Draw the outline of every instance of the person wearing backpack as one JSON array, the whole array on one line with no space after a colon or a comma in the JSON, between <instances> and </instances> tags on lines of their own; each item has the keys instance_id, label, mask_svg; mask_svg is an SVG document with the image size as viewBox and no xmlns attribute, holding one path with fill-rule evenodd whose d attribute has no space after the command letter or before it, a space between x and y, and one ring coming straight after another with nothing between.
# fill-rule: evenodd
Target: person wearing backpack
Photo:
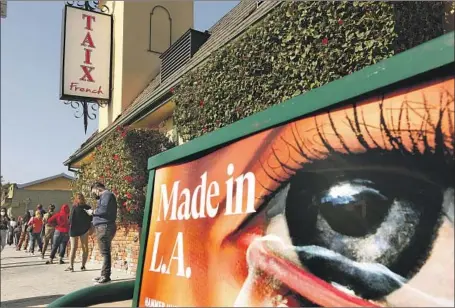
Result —
<instances>
[{"instance_id":1,"label":"person wearing backpack","mask_svg":"<svg viewBox=\"0 0 455 308\"><path fill-rule=\"evenodd\" d=\"M53 238L55 230L55 224L51 223L49 223L49 219L54 215L55 209L55 205L51 204L48 209L48 212L44 214L43 222L44 224L44 228L43 244L43 248L41 252L41 258L44 259L44 256L46 251L50 241L51 245L51 249L52 251Z\"/></svg>"}]
</instances>

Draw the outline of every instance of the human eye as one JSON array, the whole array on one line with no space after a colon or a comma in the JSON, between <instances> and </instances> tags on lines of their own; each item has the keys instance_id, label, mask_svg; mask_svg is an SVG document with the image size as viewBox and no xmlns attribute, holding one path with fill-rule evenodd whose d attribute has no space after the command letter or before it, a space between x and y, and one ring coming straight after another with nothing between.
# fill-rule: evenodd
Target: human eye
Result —
<instances>
[{"instance_id":1,"label":"human eye","mask_svg":"<svg viewBox=\"0 0 455 308\"><path fill-rule=\"evenodd\" d=\"M441 254L441 243L451 243L453 252L454 161L453 156L453 110L446 109L442 103L439 112L434 112L425 106L419 105L427 117L418 117L423 122L428 122L417 129L410 128L413 117L405 114L412 108L412 104L402 104L399 111L393 111L401 117L401 124L391 124L384 105L379 104L377 115L379 125L375 128L361 120L362 107L352 106L354 113L335 123L336 114L330 115L315 125L312 137L305 138L297 126L281 141L289 147L287 155L280 155L272 151L273 163L263 163L264 172L277 185L263 201L257 215L265 215L269 226L279 220L284 231L268 227L262 240L272 256L290 261L304 271L355 298L365 299L364 304L397 305L394 295L405 289L412 298L406 303L424 303L434 306L453 306L453 291L452 298L432 296L434 288L453 288L453 270L450 274L452 286L438 284L425 268L437 262L435 255ZM300 306L323 306L328 303L316 289L302 291L298 282L290 280L279 285L287 290L285 294ZM422 275L434 281L435 287L427 286L423 289L413 287ZM348 133L340 133L347 124L356 137L355 142L342 139ZM267 236L279 234L281 244L277 245ZM431 111L440 117L429 120ZM256 260L249 260L250 266L255 266ZM448 230L449 236L440 235Z\"/></svg>"}]
</instances>

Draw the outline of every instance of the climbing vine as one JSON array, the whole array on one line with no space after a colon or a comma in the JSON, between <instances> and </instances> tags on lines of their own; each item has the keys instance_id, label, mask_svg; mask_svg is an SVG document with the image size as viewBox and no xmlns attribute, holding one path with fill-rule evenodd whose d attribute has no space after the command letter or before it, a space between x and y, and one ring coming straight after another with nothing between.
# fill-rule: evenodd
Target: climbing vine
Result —
<instances>
[{"instance_id":1,"label":"climbing vine","mask_svg":"<svg viewBox=\"0 0 455 308\"><path fill-rule=\"evenodd\" d=\"M277 7L261 21L238 38L216 52L199 68L186 75L177 88L172 89L177 106L174 112L174 120L180 137L184 140L189 140L229 124L300 94L352 73L433 38L443 34L442 23L444 12L442 2L373 2L369 1L339 2L302 1L300 2L284 2Z\"/></svg>"},{"instance_id":2,"label":"climbing vine","mask_svg":"<svg viewBox=\"0 0 455 308\"><path fill-rule=\"evenodd\" d=\"M140 224L142 221L148 177L147 168L147 164L148 158L174 146L165 135L156 130L132 129L118 127L116 131L103 140L102 144L95 148L93 160L89 163L83 165L79 171L77 179L73 185L73 192L83 192L90 204L95 205L96 201L90 198L90 185L96 181L104 183L108 189L114 193L117 199L118 207L118 220L121 222L130 222Z\"/></svg>"}]
</instances>

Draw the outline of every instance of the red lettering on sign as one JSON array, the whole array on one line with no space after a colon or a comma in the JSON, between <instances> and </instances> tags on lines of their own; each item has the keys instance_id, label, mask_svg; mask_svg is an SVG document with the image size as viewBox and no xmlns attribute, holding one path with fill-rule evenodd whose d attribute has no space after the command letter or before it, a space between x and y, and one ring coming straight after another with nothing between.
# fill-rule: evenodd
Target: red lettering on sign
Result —
<instances>
[{"instance_id":1,"label":"red lettering on sign","mask_svg":"<svg viewBox=\"0 0 455 308\"><path fill-rule=\"evenodd\" d=\"M79 87L77 82L71 82L70 85L70 90L75 91L83 92L87 93L100 94L104 94L104 93L101 86L98 87L98 89L92 89L85 87Z\"/></svg>"},{"instance_id":2,"label":"red lettering on sign","mask_svg":"<svg viewBox=\"0 0 455 308\"><path fill-rule=\"evenodd\" d=\"M92 76L91 73L95 68L94 67L84 66L86 65L81 65L82 71L83 69L84 75L79 79L82 81L95 82L95 81Z\"/></svg>"},{"instance_id":3,"label":"red lettering on sign","mask_svg":"<svg viewBox=\"0 0 455 308\"><path fill-rule=\"evenodd\" d=\"M92 64L91 61L91 54L92 50L86 48L84 49L85 51L85 59L84 64L90 64L88 65Z\"/></svg>"},{"instance_id":4,"label":"red lettering on sign","mask_svg":"<svg viewBox=\"0 0 455 308\"><path fill-rule=\"evenodd\" d=\"M90 34L90 32L87 32L87 33L82 43L81 44L81 45L86 47L95 48L95 46L93 42L93 40ZM88 45L88 46L86 45L87 43Z\"/></svg>"},{"instance_id":5,"label":"red lettering on sign","mask_svg":"<svg viewBox=\"0 0 455 308\"><path fill-rule=\"evenodd\" d=\"M83 19L86 19L86 24L85 29L91 31L92 31L92 19L95 23L96 19L95 21L95 16L84 14L82 16Z\"/></svg>"}]
</instances>

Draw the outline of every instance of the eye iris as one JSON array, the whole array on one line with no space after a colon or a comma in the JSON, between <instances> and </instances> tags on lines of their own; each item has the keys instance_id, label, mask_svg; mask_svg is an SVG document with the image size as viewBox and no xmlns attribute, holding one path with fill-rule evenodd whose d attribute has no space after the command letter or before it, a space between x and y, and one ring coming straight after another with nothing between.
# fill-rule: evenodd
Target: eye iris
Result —
<instances>
[{"instance_id":1,"label":"eye iris","mask_svg":"<svg viewBox=\"0 0 455 308\"><path fill-rule=\"evenodd\" d=\"M347 236L356 237L362 237L374 233L383 221L390 207L391 202L377 190L372 187L374 183L364 180L356 179L356 180L340 182L335 184L316 198L320 213L334 231Z\"/></svg>"}]
</instances>

